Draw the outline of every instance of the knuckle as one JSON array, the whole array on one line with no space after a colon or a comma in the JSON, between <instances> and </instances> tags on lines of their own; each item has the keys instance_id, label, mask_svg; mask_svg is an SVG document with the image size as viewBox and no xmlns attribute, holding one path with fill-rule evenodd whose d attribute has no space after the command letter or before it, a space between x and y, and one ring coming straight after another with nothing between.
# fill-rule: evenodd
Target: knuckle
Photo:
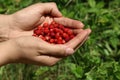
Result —
<instances>
[{"instance_id":1,"label":"knuckle","mask_svg":"<svg viewBox=\"0 0 120 80\"><path fill-rule=\"evenodd\" d=\"M56 6L56 3L55 2L51 2L51 5Z\"/></svg>"},{"instance_id":2,"label":"knuckle","mask_svg":"<svg viewBox=\"0 0 120 80\"><path fill-rule=\"evenodd\" d=\"M58 62L55 60L50 62L46 65L49 66L53 66Z\"/></svg>"},{"instance_id":3,"label":"knuckle","mask_svg":"<svg viewBox=\"0 0 120 80\"><path fill-rule=\"evenodd\" d=\"M36 6L41 7L42 4L43 6L43 3L37 3L33 5Z\"/></svg>"}]
</instances>

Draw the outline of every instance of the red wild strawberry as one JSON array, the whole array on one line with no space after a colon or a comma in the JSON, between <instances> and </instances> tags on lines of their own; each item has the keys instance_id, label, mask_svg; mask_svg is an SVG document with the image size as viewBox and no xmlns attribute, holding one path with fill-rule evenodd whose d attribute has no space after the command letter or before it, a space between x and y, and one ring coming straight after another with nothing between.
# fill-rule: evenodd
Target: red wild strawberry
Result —
<instances>
[{"instance_id":1,"label":"red wild strawberry","mask_svg":"<svg viewBox=\"0 0 120 80\"><path fill-rule=\"evenodd\" d=\"M68 29L67 33L70 35L74 34L73 33L73 31L69 29Z\"/></svg>"},{"instance_id":2,"label":"red wild strawberry","mask_svg":"<svg viewBox=\"0 0 120 80\"><path fill-rule=\"evenodd\" d=\"M62 37L59 37L56 39L61 40L62 40Z\"/></svg>"},{"instance_id":3,"label":"red wild strawberry","mask_svg":"<svg viewBox=\"0 0 120 80\"><path fill-rule=\"evenodd\" d=\"M59 39L58 38L60 37L60 33L56 33L55 38Z\"/></svg>"},{"instance_id":4,"label":"red wild strawberry","mask_svg":"<svg viewBox=\"0 0 120 80\"><path fill-rule=\"evenodd\" d=\"M44 23L43 26L38 25L40 26L36 27L38 28L34 30L33 36L41 38L41 39L50 43L57 44L64 44L70 40L71 39L75 37L75 35L71 29L67 28L64 27L64 26L53 21L50 23L52 24Z\"/></svg>"},{"instance_id":5,"label":"red wild strawberry","mask_svg":"<svg viewBox=\"0 0 120 80\"><path fill-rule=\"evenodd\" d=\"M41 34L41 30L40 32L37 28L35 31L34 29L34 33L37 35L40 35Z\"/></svg>"},{"instance_id":6,"label":"red wild strawberry","mask_svg":"<svg viewBox=\"0 0 120 80\"><path fill-rule=\"evenodd\" d=\"M44 33L47 33L45 34L49 33L49 29L47 28L45 28L44 31Z\"/></svg>"},{"instance_id":7,"label":"red wild strawberry","mask_svg":"<svg viewBox=\"0 0 120 80\"><path fill-rule=\"evenodd\" d=\"M53 25L57 23L54 21L51 22L52 26Z\"/></svg>"},{"instance_id":8,"label":"red wild strawberry","mask_svg":"<svg viewBox=\"0 0 120 80\"><path fill-rule=\"evenodd\" d=\"M53 32L54 30L55 29L50 29L50 32Z\"/></svg>"},{"instance_id":9,"label":"red wild strawberry","mask_svg":"<svg viewBox=\"0 0 120 80\"><path fill-rule=\"evenodd\" d=\"M72 33L72 35L70 35L70 39L74 38L75 37Z\"/></svg>"},{"instance_id":10,"label":"red wild strawberry","mask_svg":"<svg viewBox=\"0 0 120 80\"><path fill-rule=\"evenodd\" d=\"M67 42L64 40L62 40L62 43L65 44Z\"/></svg>"},{"instance_id":11,"label":"red wild strawberry","mask_svg":"<svg viewBox=\"0 0 120 80\"><path fill-rule=\"evenodd\" d=\"M65 31L63 32L66 32L70 29L67 28L62 29Z\"/></svg>"},{"instance_id":12,"label":"red wild strawberry","mask_svg":"<svg viewBox=\"0 0 120 80\"><path fill-rule=\"evenodd\" d=\"M48 23L44 23L43 26L44 27L48 27L50 25Z\"/></svg>"},{"instance_id":13,"label":"red wild strawberry","mask_svg":"<svg viewBox=\"0 0 120 80\"><path fill-rule=\"evenodd\" d=\"M53 32L51 32L50 35L51 37L55 37L55 33Z\"/></svg>"},{"instance_id":14,"label":"red wild strawberry","mask_svg":"<svg viewBox=\"0 0 120 80\"><path fill-rule=\"evenodd\" d=\"M38 35L34 33L32 36L38 37Z\"/></svg>"},{"instance_id":15,"label":"red wild strawberry","mask_svg":"<svg viewBox=\"0 0 120 80\"><path fill-rule=\"evenodd\" d=\"M49 27L51 29L55 28L54 27L54 26L50 24Z\"/></svg>"},{"instance_id":16,"label":"red wild strawberry","mask_svg":"<svg viewBox=\"0 0 120 80\"><path fill-rule=\"evenodd\" d=\"M67 42L71 39L68 37L66 37L65 40Z\"/></svg>"},{"instance_id":17,"label":"red wild strawberry","mask_svg":"<svg viewBox=\"0 0 120 80\"><path fill-rule=\"evenodd\" d=\"M37 27L39 31L40 30L42 29L42 26L39 26Z\"/></svg>"},{"instance_id":18,"label":"red wild strawberry","mask_svg":"<svg viewBox=\"0 0 120 80\"><path fill-rule=\"evenodd\" d=\"M60 24L59 27L59 28L63 30L64 28L64 26Z\"/></svg>"},{"instance_id":19,"label":"red wild strawberry","mask_svg":"<svg viewBox=\"0 0 120 80\"><path fill-rule=\"evenodd\" d=\"M63 38L69 37L67 33L63 33L62 37L63 35Z\"/></svg>"},{"instance_id":20,"label":"red wild strawberry","mask_svg":"<svg viewBox=\"0 0 120 80\"><path fill-rule=\"evenodd\" d=\"M46 40L49 41L50 40L50 36L45 36Z\"/></svg>"},{"instance_id":21,"label":"red wild strawberry","mask_svg":"<svg viewBox=\"0 0 120 80\"><path fill-rule=\"evenodd\" d=\"M58 44L62 44L63 43L62 40L58 40L57 43Z\"/></svg>"},{"instance_id":22,"label":"red wild strawberry","mask_svg":"<svg viewBox=\"0 0 120 80\"><path fill-rule=\"evenodd\" d=\"M49 39L51 40L48 42L53 43L55 42L54 39Z\"/></svg>"},{"instance_id":23,"label":"red wild strawberry","mask_svg":"<svg viewBox=\"0 0 120 80\"><path fill-rule=\"evenodd\" d=\"M46 38L44 36L40 35L39 37L43 40L46 41Z\"/></svg>"}]
</instances>

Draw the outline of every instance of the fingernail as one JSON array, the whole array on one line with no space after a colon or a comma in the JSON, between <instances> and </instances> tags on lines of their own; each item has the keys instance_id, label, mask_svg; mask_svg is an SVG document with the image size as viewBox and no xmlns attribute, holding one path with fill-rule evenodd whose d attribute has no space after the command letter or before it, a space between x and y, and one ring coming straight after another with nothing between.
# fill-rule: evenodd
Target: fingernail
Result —
<instances>
[{"instance_id":1,"label":"fingernail","mask_svg":"<svg viewBox=\"0 0 120 80\"><path fill-rule=\"evenodd\" d=\"M66 50L66 54L69 55L73 54L74 52L75 51L71 48L67 48Z\"/></svg>"},{"instance_id":2,"label":"fingernail","mask_svg":"<svg viewBox=\"0 0 120 80\"><path fill-rule=\"evenodd\" d=\"M83 23L79 24L83 27L84 27L84 24Z\"/></svg>"},{"instance_id":3,"label":"fingernail","mask_svg":"<svg viewBox=\"0 0 120 80\"><path fill-rule=\"evenodd\" d=\"M90 34L91 33L91 29L87 29L88 34Z\"/></svg>"},{"instance_id":4,"label":"fingernail","mask_svg":"<svg viewBox=\"0 0 120 80\"><path fill-rule=\"evenodd\" d=\"M91 29L89 29L89 35L91 33Z\"/></svg>"}]
</instances>

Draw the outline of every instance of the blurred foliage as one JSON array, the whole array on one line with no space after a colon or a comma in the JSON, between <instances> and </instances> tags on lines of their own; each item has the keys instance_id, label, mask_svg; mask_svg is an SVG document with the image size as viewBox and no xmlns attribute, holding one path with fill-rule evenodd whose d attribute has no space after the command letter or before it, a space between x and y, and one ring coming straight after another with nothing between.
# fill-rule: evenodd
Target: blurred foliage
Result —
<instances>
[{"instance_id":1,"label":"blurred foliage","mask_svg":"<svg viewBox=\"0 0 120 80\"><path fill-rule=\"evenodd\" d=\"M0 68L0 80L120 80L120 29L120 0L0 0L0 13L3 14L11 14L23 8L38 2L55 2L59 6L58 7L65 17L67 17L78 20L82 21L85 25L85 28L91 28L92 32L89 38L85 44L73 55L60 62L54 66L52 67L41 67L32 65L22 64L12 64L4 66Z\"/></svg>"}]
</instances>

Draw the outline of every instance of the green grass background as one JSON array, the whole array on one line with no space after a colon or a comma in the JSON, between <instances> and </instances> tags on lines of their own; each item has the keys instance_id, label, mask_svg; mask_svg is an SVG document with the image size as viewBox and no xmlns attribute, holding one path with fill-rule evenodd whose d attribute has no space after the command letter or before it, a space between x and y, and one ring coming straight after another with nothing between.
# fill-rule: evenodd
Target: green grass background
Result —
<instances>
[{"instance_id":1,"label":"green grass background","mask_svg":"<svg viewBox=\"0 0 120 80\"><path fill-rule=\"evenodd\" d=\"M85 25L85 28L91 28L92 32L89 38L85 44L80 48L78 50L75 54L67 58L66 58L54 66L52 67L42 67L33 65L23 64L11 64L4 66L0 68L0 80L120 80L120 29L120 0L0 0L0 13L3 14L10 14L15 12L23 8L38 2L56 2L58 6L58 7L65 17L67 17L78 20L82 21Z\"/></svg>"}]
</instances>

